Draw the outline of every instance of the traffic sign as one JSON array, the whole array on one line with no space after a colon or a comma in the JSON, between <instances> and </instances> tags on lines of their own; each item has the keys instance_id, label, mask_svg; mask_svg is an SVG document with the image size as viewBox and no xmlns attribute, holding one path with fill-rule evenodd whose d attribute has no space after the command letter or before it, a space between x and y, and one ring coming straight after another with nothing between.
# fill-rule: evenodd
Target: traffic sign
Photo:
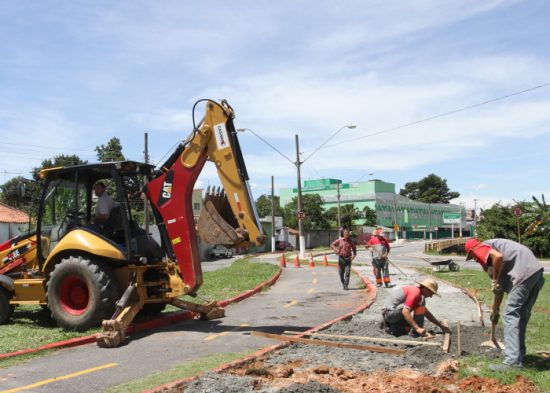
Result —
<instances>
[{"instance_id":1,"label":"traffic sign","mask_svg":"<svg viewBox=\"0 0 550 393\"><path fill-rule=\"evenodd\" d=\"M443 213L443 223L448 224L459 224L461 221L461 213Z\"/></svg>"},{"instance_id":2,"label":"traffic sign","mask_svg":"<svg viewBox=\"0 0 550 393\"><path fill-rule=\"evenodd\" d=\"M300 219L304 219L305 217L305 212L303 211L299 211L297 214L298 218Z\"/></svg>"},{"instance_id":3,"label":"traffic sign","mask_svg":"<svg viewBox=\"0 0 550 393\"><path fill-rule=\"evenodd\" d=\"M523 213L521 208L520 207L516 207L513 212L514 216L519 217L521 217Z\"/></svg>"}]
</instances>

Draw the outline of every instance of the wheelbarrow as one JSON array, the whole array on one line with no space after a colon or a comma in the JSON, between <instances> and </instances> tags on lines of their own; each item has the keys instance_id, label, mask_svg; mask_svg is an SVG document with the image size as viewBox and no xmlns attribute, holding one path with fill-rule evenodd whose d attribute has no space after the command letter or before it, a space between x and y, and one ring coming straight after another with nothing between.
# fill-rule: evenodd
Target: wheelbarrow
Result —
<instances>
[{"instance_id":1,"label":"wheelbarrow","mask_svg":"<svg viewBox=\"0 0 550 393\"><path fill-rule=\"evenodd\" d=\"M432 266L433 271L437 271L437 272L446 270L447 269L452 272L456 272L460 270L460 266L451 259L439 260L437 260L433 261L427 258L423 258L424 260Z\"/></svg>"}]
</instances>

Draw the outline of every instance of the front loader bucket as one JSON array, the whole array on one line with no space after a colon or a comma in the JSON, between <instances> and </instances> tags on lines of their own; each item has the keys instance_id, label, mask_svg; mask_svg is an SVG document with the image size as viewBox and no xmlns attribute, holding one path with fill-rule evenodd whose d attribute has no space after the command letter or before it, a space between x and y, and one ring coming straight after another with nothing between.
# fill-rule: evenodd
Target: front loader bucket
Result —
<instances>
[{"instance_id":1,"label":"front loader bucket","mask_svg":"<svg viewBox=\"0 0 550 393\"><path fill-rule=\"evenodd\" d=\"M237 220L233 217L231 208L226 196L221 191L216 194L209 194L205 197L204 206L199 217L198 224L198 234L203 241L209 244L220 244L226 246L234 246L248 240L248 235L246 231L238 227Z\"/></svg>"}]
</instances>

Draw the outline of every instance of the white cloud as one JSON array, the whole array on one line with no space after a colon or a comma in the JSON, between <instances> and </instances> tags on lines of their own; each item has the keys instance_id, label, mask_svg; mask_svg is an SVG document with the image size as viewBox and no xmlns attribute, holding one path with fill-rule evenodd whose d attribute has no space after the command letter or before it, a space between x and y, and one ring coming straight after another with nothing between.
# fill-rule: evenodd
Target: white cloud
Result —
<instances>
[{"instance_id":1,"label":"white cloud","mask_svg":"<svg viewBox=\"0 0 550 393\"><path fill-rule=\"evenodd\" d=\"M471 187L471 189L476 190L481 190L487 188L487 184L485 183L479 183L481 184L477 184Z\"/></svg>"}]
</instances>

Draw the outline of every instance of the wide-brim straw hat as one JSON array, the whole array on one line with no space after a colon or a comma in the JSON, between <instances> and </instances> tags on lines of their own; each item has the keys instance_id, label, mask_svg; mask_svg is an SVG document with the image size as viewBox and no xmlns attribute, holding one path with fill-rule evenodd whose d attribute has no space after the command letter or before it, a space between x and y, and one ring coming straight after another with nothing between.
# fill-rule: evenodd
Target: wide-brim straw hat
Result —
<instances>
[{"instance_id":1,"label":"wide-brim straw hat","mask_svg":"<svg viewBox=\"0 0 550 393\"><path fill-rule=\"evenodd\" d=\"M428 278L420 282L416 281L419 285L424 287L428 289L435 295L440 296L437 292L438 290L438 284L434 279Z\"/></svg>"}]
</instances>

